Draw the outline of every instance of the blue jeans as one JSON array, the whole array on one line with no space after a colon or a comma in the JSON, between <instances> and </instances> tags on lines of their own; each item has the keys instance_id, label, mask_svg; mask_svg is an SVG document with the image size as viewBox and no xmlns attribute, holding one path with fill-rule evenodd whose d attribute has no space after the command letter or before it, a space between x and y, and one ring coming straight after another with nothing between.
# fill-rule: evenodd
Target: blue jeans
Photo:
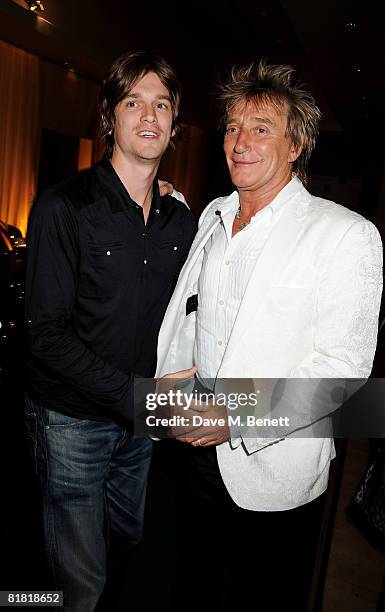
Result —
<instances>
[{"instance_id":1,"label":"blue jeans","mask_svg":"<svg viewBox=\"0 0 385 612\"><path fill-rule=\"evenodd\" d=\"M113 422L100 422L69 417L43 407L28 398L25 407L28 439L43 499L43 527L48 561L55 587L64 591L64 610L74 612L90 612L94 610L105 585L107 569L107 552L110 544L115 541L129 549L139 541L142 535L146 481L151 456L152 444L150 440L131 437L128 432Z\"/></svg>"}]
</instances>

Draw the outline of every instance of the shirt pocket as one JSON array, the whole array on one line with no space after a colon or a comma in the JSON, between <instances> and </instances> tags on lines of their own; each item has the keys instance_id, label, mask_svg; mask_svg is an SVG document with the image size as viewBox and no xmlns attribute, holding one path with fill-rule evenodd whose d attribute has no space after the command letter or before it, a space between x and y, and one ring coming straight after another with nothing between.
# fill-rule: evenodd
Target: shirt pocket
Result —
<instances>
[{"instance_id":1,"label":"shirt pocket","mask_svg":"<svg viewBox=\"0 0 385 612\"><path fill-rule=\"evenodd\" d=\"M187 251L185 245L183 244L181 236L177 235L173 238L167 238L155 240L153 243L153 247L155 252L155 261L154 263L158 272L167 276L173 276L178 274L187 256Z\"/></svg>"},{"instance_id":2,"label":"shirt pocket","mask_svg":"<svg viewBox=\"0 0 385 612\"><path fill-rule=\"evenodd\" d=\"M105 256L108 257L116 254L117 252L126 247L126 243L122 241L111 241L113 242L93 243L88 243L88 249L89 253L94 255L96 257L101 257Z\"/></svg>"},{"instance_id":3,"label":"shirt pocket","mask_svg":"<svg viewBox=\"0 0 385 612\"><path fill-rule=\"evenodd\" d=\"M79 291L81 295L88 296L108 296L114 293L118 288L128 272L130 252L129 245L122 241L89 242L84 252L83 264L80 279Z\"/></svg>"}]
</instances>

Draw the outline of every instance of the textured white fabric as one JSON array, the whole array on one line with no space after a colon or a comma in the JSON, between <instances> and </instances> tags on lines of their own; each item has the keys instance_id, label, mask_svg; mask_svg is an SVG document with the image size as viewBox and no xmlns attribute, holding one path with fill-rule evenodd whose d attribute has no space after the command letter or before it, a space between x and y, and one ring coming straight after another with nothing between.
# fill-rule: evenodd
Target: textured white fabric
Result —
<instances>
[{"instance_id":1,"label":"textured white fabric","mask_svg":"<svg viewBox=\"0 0 385 612\"><path fill-rule=\"evenodd\" d=\"M242 298L217 374L219 378L366 378L370 374L376 343L378 316L382 284L382 247L378 232L372 224L356 213L334 203L310 195L295 177L277 197L283 204L278 222L273 226L257 258ZM322 493L327 485L330 460L334 457L334 445L330 438L287 438L274 444L258 439L243 438L241 445L226 443L217 447L218 462L225 485L235 502L242 507L254 510L284 510L307 503ZM202 214L199 229L171 300L159 335L157 376L191 367L194 363L194 345L196 334L196 316L193 312L186 316L186 299L197 293L204 255L204 249L221 221L215 211L220 210L222 217L238 207L238 195L236 191L231 196L214 200Z\"/></svg>"}]
</instances>

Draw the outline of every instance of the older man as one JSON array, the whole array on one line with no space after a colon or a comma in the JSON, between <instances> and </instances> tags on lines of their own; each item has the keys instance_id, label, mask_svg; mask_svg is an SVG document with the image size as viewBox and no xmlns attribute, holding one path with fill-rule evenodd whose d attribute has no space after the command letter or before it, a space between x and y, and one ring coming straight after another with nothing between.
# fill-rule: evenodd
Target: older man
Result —
<instances>
[{"instance_id":1,"label":"older man","mask_svg":"<svg viewBox=\"0 0 385 612\"><path fill-rule=\"evenodd\" d=\"M337 204L311 195L304 187L306 165L316 142L320 113L311 95L293 81L293 69L288 66L269 66L262 62L234 70L222 88L224 151L235 191L229 196L216 199L202 213L200 227L164 319L158 342L158 376L196 366L198 379L253 378L366 378L370 373L376 344L377 322L381 291L381 242L376 228L361 216ZM219 581L226 600L232 596L235 603L254 601L270 611L291 603L297 611L305 609L312 560L322 513L322 495L327 487L330 461L336 456L332 438L284 437L278 441L249 438L243 430L231 437L228 427L195 432L188 447L194 503L190 525L197 527L191 547L212 571L220 560L221 574L232 567L230 578Z\"/></svg>"}]
</instances>

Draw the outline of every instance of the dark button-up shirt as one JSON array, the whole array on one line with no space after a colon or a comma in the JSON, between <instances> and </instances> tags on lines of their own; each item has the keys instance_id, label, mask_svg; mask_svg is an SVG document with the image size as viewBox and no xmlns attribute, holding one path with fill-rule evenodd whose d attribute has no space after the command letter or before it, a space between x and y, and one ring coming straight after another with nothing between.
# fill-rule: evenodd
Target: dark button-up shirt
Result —
<instances>
[{"instance_id":1,"label":"dark button-up shirt","mask_svg":"<svg viewBox=\"0 0 385 612\"><path fill-rule=\"evenodd\" d=\"M76 417L105 420L116 415L131 419L134 375L151 378L155 371L157 338L160 326L180 270L186 258L196 230L196 224L190 209L171 196L160 197L156 181L153 187L153 198L148 219L145 225L142 208L133 201L108 160L104 160L92 168L45 191L36 203L31 214L28 231L28 251L26 289L27 338L29 342L28 391L31 397L47 407Z\"/></svg>"}]
</instances>

